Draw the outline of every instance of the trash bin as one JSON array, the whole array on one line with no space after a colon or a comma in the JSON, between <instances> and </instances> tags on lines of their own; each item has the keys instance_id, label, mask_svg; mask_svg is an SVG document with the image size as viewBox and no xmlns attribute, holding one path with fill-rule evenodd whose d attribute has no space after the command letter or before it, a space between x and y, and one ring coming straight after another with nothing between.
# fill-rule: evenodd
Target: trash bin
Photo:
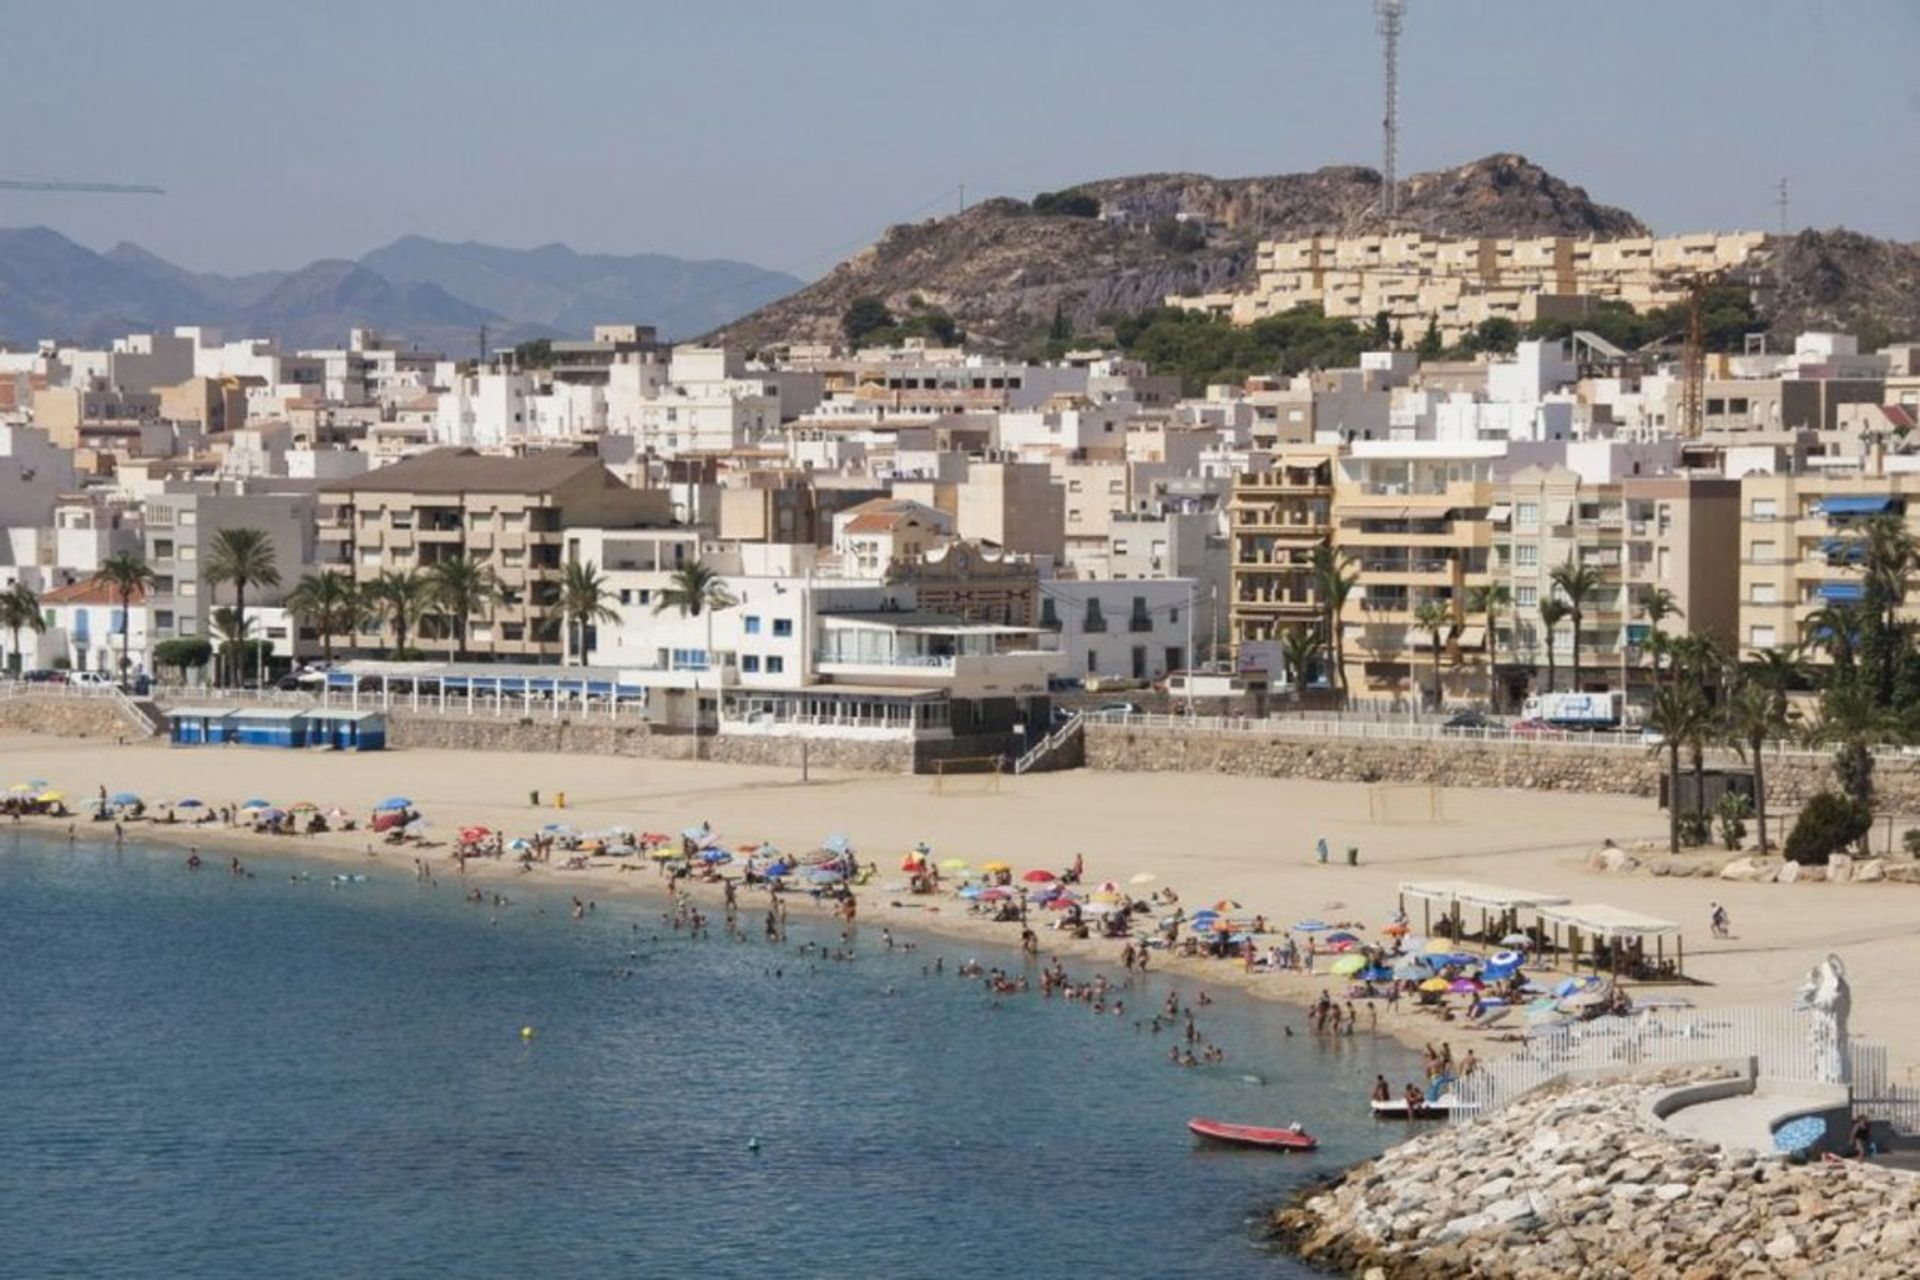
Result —
<instances>
[{"instance_id":1,"label":"trash bin","mask_svg":"<svg viewBox=\"0 0 1920 1280\"><path fill-rule=\"evenodd\" d=\"M564 810L566 807L566 794L564 791L556 793L556 808Z\"/></svg>"},{"instance_id":2,"label":"trash bin","mask_svg":"<svg viewBox=\"0 0 1920 1280\"><path fill-rule=\"evenodd\" d=\"M529 792L529 805L536 808L540 806L540 792L536 789Z\"/></svg>"},{"instance_id":3,"label":"trash bin","mask_svg":"<svg viewBox=\"0 0 1920 1280\"><path fill-rule=\"evenodd\" d=\"M1349 866L1357 866L1359 862L1359 850L1357 846L1348 846L1346 853L1347 862Z\"/></svg>"}]
</instances>

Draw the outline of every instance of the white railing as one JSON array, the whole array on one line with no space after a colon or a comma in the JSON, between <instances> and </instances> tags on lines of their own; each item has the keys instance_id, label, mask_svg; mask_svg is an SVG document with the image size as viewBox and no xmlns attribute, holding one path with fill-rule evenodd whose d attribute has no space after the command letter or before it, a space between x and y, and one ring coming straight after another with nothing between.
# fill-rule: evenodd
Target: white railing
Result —
<instances>
[{"instance_id":1,"label":"white railing","mask_svg":"<svg viewBox=\"0 0 1920 1280\"><path fill-rule=\"evenodd\" d=\"M1014 771L1017 776L1023 774L1044 761L1055 751L1064 747L1076 736L1084 732L1085 716L1076 712L1060 726L1021 756L1015 763Z\"/></svg>"},{"instance_id":2,"label":"white railing","mask_svg":"<svg viewBox=\"0 0 1920 1280\"><path fill-rule=\"evenodd\" d=\"M1453 1091L1463 1105L1449 1114L1456 1123L1468 1123L1492 1113L1568 1072L1751 1059L1762 1079L1799 1083L1817 1082L1816 1055L1807 1012L1790 1006L1745 1006L1714 1009L1660 1008L1533 1030L1519 1053L1484 1065L1455 1082ZM1849 1046L1858 1096L1890 1096L1896 1089L1885 1078L1886 1050L1878 1042L1852 1036ZM1909 1115L1920 1116L1920 1088L1910 1088Z\"/></svg>"},{"instance_id":3,"label":"white railing","mask_svg":"<svg viewBox=\"0 0 1920 1280\"><path fill-rule=\"evenodd\" d=\"M1145 732L1290 737L1327 740L1424 741L1471 742L1552 749L1592 749L1650 752L1656 744L1638 731L1604 730L1580 731L1495 724L1484 726L1453 726L1404 718L1351 719L1304 716L1232 717L1184 716L1180 714L1089 712L1088 723ZM1768 744L1767 758L1825 760L1829 754L1826 750L1805 748L1781 739ZM1914 749L1885 746L1874 748L1878 758L1920 759ZM1708 759L1725 760L1733 754L1717 748L1707 751ZM1687 766L1683 747L1683 770Z\"/></svg>"},{"instance_id":4,"label":"white railing","mask_svg":"<svg viewBox=\"0 0 1920 1280\"><path fill-rule=\"evenodd\" d=\"M295 691L170 687L155 690L155 700L164 705L232 704L236 707L270 707L279 709L394 712L448 719L484 717L501 719L562 718L646 720L646 700L635 697L525 695L476 690L470 701L465 692L448 694L366 690L328 690L324 695Z\"/></svg>"}]
</instances>

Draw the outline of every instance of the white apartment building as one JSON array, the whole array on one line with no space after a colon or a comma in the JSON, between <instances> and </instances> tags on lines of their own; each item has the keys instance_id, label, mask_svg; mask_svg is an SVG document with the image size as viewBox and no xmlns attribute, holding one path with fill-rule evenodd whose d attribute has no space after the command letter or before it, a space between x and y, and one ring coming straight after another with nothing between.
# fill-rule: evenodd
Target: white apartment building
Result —
<instances>
[{"instance_id":1,"label":"white apartment building","mask_svg":"<svg viewBox=\"0 0 1920 1280\"><path fill-rule=\"evenodd\" d=\"M1205 602L1194 579L1098 581L1057 579L1041 581L1041 626L1056 632L1062 656L1061 675L1087 681L1151 682L1164 679L1169 672L1187 668L1190 640L1196 647L1205 643L1204 620Z\"/></svg>"}]
</instances>

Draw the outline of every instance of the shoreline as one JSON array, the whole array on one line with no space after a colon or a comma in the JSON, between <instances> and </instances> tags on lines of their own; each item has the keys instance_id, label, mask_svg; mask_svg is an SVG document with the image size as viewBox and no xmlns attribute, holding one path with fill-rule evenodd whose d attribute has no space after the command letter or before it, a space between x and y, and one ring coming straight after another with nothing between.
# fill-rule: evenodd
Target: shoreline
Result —
<instances>
[{"instance_id":1,"label":"shoreline","mask_svg":"<svg viewBox=\"0 0 1920 1280\"><path fill-rule=\"evenodd\" d=\"M148 820L124 824L126 841L240 857L307 858L337 866L381 869L411 875L415 858L425 861L439 880L444 870L459 883L499 885L532 883L546 889L579 888L581 898L637 898L670 906L673 892L648 860L594 857L585 869L565 870L559 864L535 861L524 873L512 858L469 857L462 872L447 847L384 846L363 830L279 837L219 823L164 823ZM1304 1021L1320 990L1344 987L1346 981L1321 972L1246 970L1237 962L1154 952L1149 973L1168 974L1203 988L1228 989L1261 1005L1282 1005L1299 1018L1302 1035L1316 1035ZM958 943L980 944L1021 955L1017 926L968 915L953 897L941 896L924 905L906 895L884 893L874 886L856 887L860 926L909 930ZM1357 1001L1354 1037L1385 1037L1416 1053L1457 1033L1456 1055L1472 1046L1484 1062L1517 1047L1460 1022L1444 1023L1375 1001L1377 1026L1369 1026L1365 1001ZM1054 955L1119 970L1121 939L1081 938L1038 926L1038 964ZM14 826L54 838L69 828L112 842L112 825L77 816L62 818L27 815ZM717 910L724 899L721 882L684 879L677 882L703 911ZM782 900L820 923L837 919L837 909L790 888ZM741 897L742 916L766 899ZM209 860L206 872L224 871ZM1044 925L1041 912L1030 923Z\"/></svg>"}]
</instances>

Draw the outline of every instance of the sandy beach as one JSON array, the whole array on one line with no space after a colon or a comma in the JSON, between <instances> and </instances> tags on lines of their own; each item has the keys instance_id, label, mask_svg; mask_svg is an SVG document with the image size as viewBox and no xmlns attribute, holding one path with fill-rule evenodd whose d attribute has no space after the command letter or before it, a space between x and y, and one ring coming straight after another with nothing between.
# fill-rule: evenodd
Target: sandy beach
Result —
<instances>
[{"instance_id":1,"label":"sandy beach","mask_svg":"<svg viewBox=\"0 0 1920 1280\"><path fill-rule=\"evenodd\" d=\"M1907 973L1920 963L1920 934L1910 923L1920 888L1900 884L1779 885L1605 874L1586 870L1586 855L1608 837L1620 843L1663 836L1665 818L1645 799L1470 788L1446 792L1442 822L1386 825L1371 823L1366 785L1163 774L1062 773L1003 779L995 792L967 780L951 794L936 794L931 778L816 771L806 784L791 770L599 757L420 751L343 755L238 749L190 750L0 734L0 783L43 777L81 804L98 789L232 806L256 795L282 806L303 800L363 817L382 796L407 795L444 840L475 822L518 836L560 819L587 831L616 824L671 833L706 820L728 844L767 840L796 851L840 831L892 881L903 851L924 840L938 857L1058 869L1084 854L1090 881L1153 874L1191 907L1229 896L1281 926L1307 916L1382 925L1404 878L1474 878L1662 915L1686 926L1687 997L1702 1005L1787 1004L1803 972L1830 951L1843 955L1854 985L1854 1030L1887 1041L1897 1066L1920 1067L1920 1010L1902 996ZM262 855L278 852L366 861L370 838L362 831L309 838L138 823L128 834ZM861 893L862 921L889 920L962 936L1017 942L1015 929L968 916L953 899L915 899L868 889ZM1155 960L1219 984L1301 1002L1331 983L1321 976L1243 973L1237 962ZM650 863L629 871L610 864L572 873L541 865L534 872L589 898L661 891ZM1482 1038L1426 1016L1404 1013L1381 1027L1415 1044L1450 1036L1457 1042ZM1042 949L1090 955L1117 966L1118 942L1075 943L1042 929ZM405 875L418 851L373 844L376 859ZM1712 940L1706 922L1711 901L1730 909L1733 937ZM469 875L523 879L515 865L476 860ZM1336 853L1330 866L1317 863L1314 846L1323 836ZM446 861L442 878L456 875L445 842L426 856ZM1343 864L1347 845L1362 850L1358 868Z\"/></svg>"}]
</instances>

